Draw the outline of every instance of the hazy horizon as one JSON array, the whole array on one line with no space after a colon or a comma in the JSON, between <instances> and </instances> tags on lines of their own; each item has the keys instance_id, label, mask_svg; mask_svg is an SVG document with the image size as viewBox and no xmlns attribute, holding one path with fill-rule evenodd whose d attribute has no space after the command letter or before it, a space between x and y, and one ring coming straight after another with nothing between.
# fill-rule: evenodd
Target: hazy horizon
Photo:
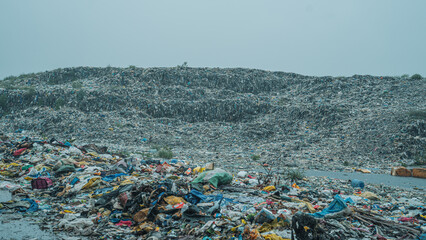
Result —
<instances>
[{"instance_id":1,"label":"hazy horizon","mask_svg":"<svg viewBox=\"0 0 426 240\"><path fill-rule=\"evenodd\" d=\"M330 0L318 2L311 0L294 2L290 1L178 1L167 0L154 2L133 0L123 1L102 0L86 1L41 0L37 1L0 1L0 33L0 80L8 76L78 66L107 67L125 67L132 65L139 67L173 67L187 62L189 67L251 68L275 71L292 72L305 75L330 76L374 75L381 76L396 76L418 73L426 77L426 48L424 44L426 19L424 12L426 1L416 0L411 1L381 0L374 1L360 0L344 1Z\"/></svg>"}]
</instances>

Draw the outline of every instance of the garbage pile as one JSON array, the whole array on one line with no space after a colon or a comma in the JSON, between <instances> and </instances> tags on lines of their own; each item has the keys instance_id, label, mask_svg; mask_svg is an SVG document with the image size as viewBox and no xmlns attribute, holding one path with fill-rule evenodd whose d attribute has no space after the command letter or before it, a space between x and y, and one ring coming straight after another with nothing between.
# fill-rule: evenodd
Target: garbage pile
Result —
<instances>
[{"instance_id":1,"label":"garbage pile","mask_svg":"<svg viewBox=\"0 0 426 240\"><path fill-rule=\"evenodd\" d=\"M152 144L167 145L182 152L186 156L193 156L210 162L209 152L220 153L222 159L236 161L241 164L236 155L246 159L253 153L269 159L280 159L280 164L295 165L326 170L344 166L384 168L425 163L416 159L423 154L426 143L425 133L426 83L425 79L412 79L404 77L382 77L378 76L326 77L304 76L299 74L236 68L232 69L176 67L172 68L105 68L80 67L60 69L8 78L0 81L0 131L14 131L22 129L43 135L61 138L74 137L81 141L96 142L105 146L139 146L145 137Z\"/></svg>"},{"instance_id":2,"label":"garbage pile","mask_svg":"<svg viewBox=\"0 0 426 240\"><path fill-rule=\"evenodd\" d=\"M0 191L7 191L10 199L1 199L0 214L18 213L40 217L57 231L66 232L71 236L84 236L95 239L248 239L370 239L424 239L426 235L426 213L424 204L425 198L423 191L409 191L382 186L373 186L354 179L350 182L326 178L306 178L291 181L280 175L254 170L253 166L247 165L243 171L233 168L222 169L220 164L172 159L168 160L146 157L140 154L123 155L96 144L77 145L71 140L46 139L13 134L1 135ZM263 167L273 168L265 163Z\"/></svg>"}]
</instances>

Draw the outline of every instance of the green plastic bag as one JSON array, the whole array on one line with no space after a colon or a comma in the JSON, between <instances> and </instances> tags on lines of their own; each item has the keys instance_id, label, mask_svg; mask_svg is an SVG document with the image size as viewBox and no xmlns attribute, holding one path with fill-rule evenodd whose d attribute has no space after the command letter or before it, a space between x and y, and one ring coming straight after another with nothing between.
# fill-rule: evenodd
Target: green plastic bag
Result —
<instances>
[{"instance_id":1,"label":"green plastic bag","mask_svg":"<svg viewBox=\"0 0 426 240\"><path fill-rule=\"evenodd\" d=\"M217 187L219 185L224 185L228 184L232 182L232 178L234 177L228 173L218 173L214 175L208 182L214 186L215 187Z\"/></svg>"},{"instance_id":2,"label":"green plastic bag","mask_svg":"<svg viewBox=\"0 0 426 240\"><path fill-rule=\"evenodd\" d=\"M61 166L57 171L56 169L55 174L61 174L69 172L73 172L75 171L75 167L71 165L65 165Z\"/></svg>"},{"instance_id":3,"label":"green plastic bag","mask_svg":"<svg viewBox=\"0 0 426 240\"><path fill-rule=\"evenodd\" d=\"M192 181L192 184L207 183L211 183L214 187L218 187L220 185L225 185L231 183L233 178L231 174L222 169L217 168L211 171L204 172L200 174L197 178Z\"/></svg>"}]
</instances>

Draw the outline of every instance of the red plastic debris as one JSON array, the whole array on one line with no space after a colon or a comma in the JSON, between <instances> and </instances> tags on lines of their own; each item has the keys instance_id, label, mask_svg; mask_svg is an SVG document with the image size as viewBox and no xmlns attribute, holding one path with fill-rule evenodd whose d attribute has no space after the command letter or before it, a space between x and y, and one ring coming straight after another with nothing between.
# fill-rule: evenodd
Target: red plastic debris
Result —
<instances>
[{"instance_id":1,"label":"red plastic debris","mask_svg":"<svg viewBox=\"0 0 426 240\"><path fill-rule=\"evenodd\" d=\"M22 148L17 150L13 153L13 156L19 156L26 150L28 149L26 148Z\"/></svg>"}]
</instances>

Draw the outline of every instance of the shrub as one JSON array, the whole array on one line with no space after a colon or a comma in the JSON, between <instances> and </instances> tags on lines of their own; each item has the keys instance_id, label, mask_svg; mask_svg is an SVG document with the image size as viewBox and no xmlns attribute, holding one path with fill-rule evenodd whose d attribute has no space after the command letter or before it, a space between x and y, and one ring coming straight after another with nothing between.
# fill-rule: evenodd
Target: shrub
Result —
<instances>
[{"instance_id":1,"label":"shrub","mask_svg":"<svg viewBox=\"0 0 426 240\"><path fill-rule=\"evenodd\" d=\"M421 80L422 78L423 77L419 74L415 74L411 76L411 79L414 80Z\"/></svg>"},{"instance_id":2,"label":"shrub","mask_svg":"<svg viewBox=\"0 0 426 240\"><path fill-rule=\"evenodd\" d=\"M83 87L83 84L79 81L76 81L72 82L72 87L75 89L79 89Z\"/></svg>"},{"instance_id":3,"label":"shrub","mask_svg":"<svg viewBox=\"0 0 426 240\"><path fill-rule=\"evenodd\" d=\"M26 88L26 90L25 95L24 93L25 98L30 99L34 98L36 94L36 92L34 87L30 87Z\"/></svg>"},{"instance_id":4,"label":"shrub","mask_svg":"<svg viewBox=\"0 0 426 240\"><path fill-rule=\"evenodd\" d=\"M187 68L188 67L188 63L186 62L185 61L182 65L178 65L177 68Z\"/></svg>"},{"instance_id":5,"label":"shrub","mask_svg":"<svg viewBox=\"0 0 426 240\"><path fill-rule=\"evenodd\" d=\"M297 180L301 180L305 177L305 173L302 170L296 169L292 170L288 170L285 174L285 179L287 179L291 181L292 182L297 182Z\"/></svg>"},{"instance_id":6,"label":"shrub","mask_svg":"<svg viewBox=\"0 0 426 240\"><path fill-rule=\"evenodd\" d=\"M158 152L158 157L166 159L171 159L173 156L173 152L168 148L163 148L159 151Z\"/></svg>"},{"instance_id":7,"label":"shrub","mask_svg":"<svg viewBox=\"0 0 426 240\"><path fill-rule=\"evenodd\" d=\"M400 77L403 78L409 78L409 75L408 74L404 74Z\"/></svg>"},{"instance_id":8,"label":"shrub","mask_svg":"<svg viewBox=\"0 0 426 240\"><path fill-rule=\"evenodd\" d=\"M58 98L55 102L55 109L58 110L64 106L65 104L65 100L62 98Z\"/></svg>"},{"instance_id":9,"label":"shrub","mask_svg":"<svg viewBox=\"0 0 426 240\"><path fill-rule=\"evenodd\" d=\"M254 161L256 161L260 159L260 156L258 155L251 155L251 159Z\"/></svg>"}]
</instances>

